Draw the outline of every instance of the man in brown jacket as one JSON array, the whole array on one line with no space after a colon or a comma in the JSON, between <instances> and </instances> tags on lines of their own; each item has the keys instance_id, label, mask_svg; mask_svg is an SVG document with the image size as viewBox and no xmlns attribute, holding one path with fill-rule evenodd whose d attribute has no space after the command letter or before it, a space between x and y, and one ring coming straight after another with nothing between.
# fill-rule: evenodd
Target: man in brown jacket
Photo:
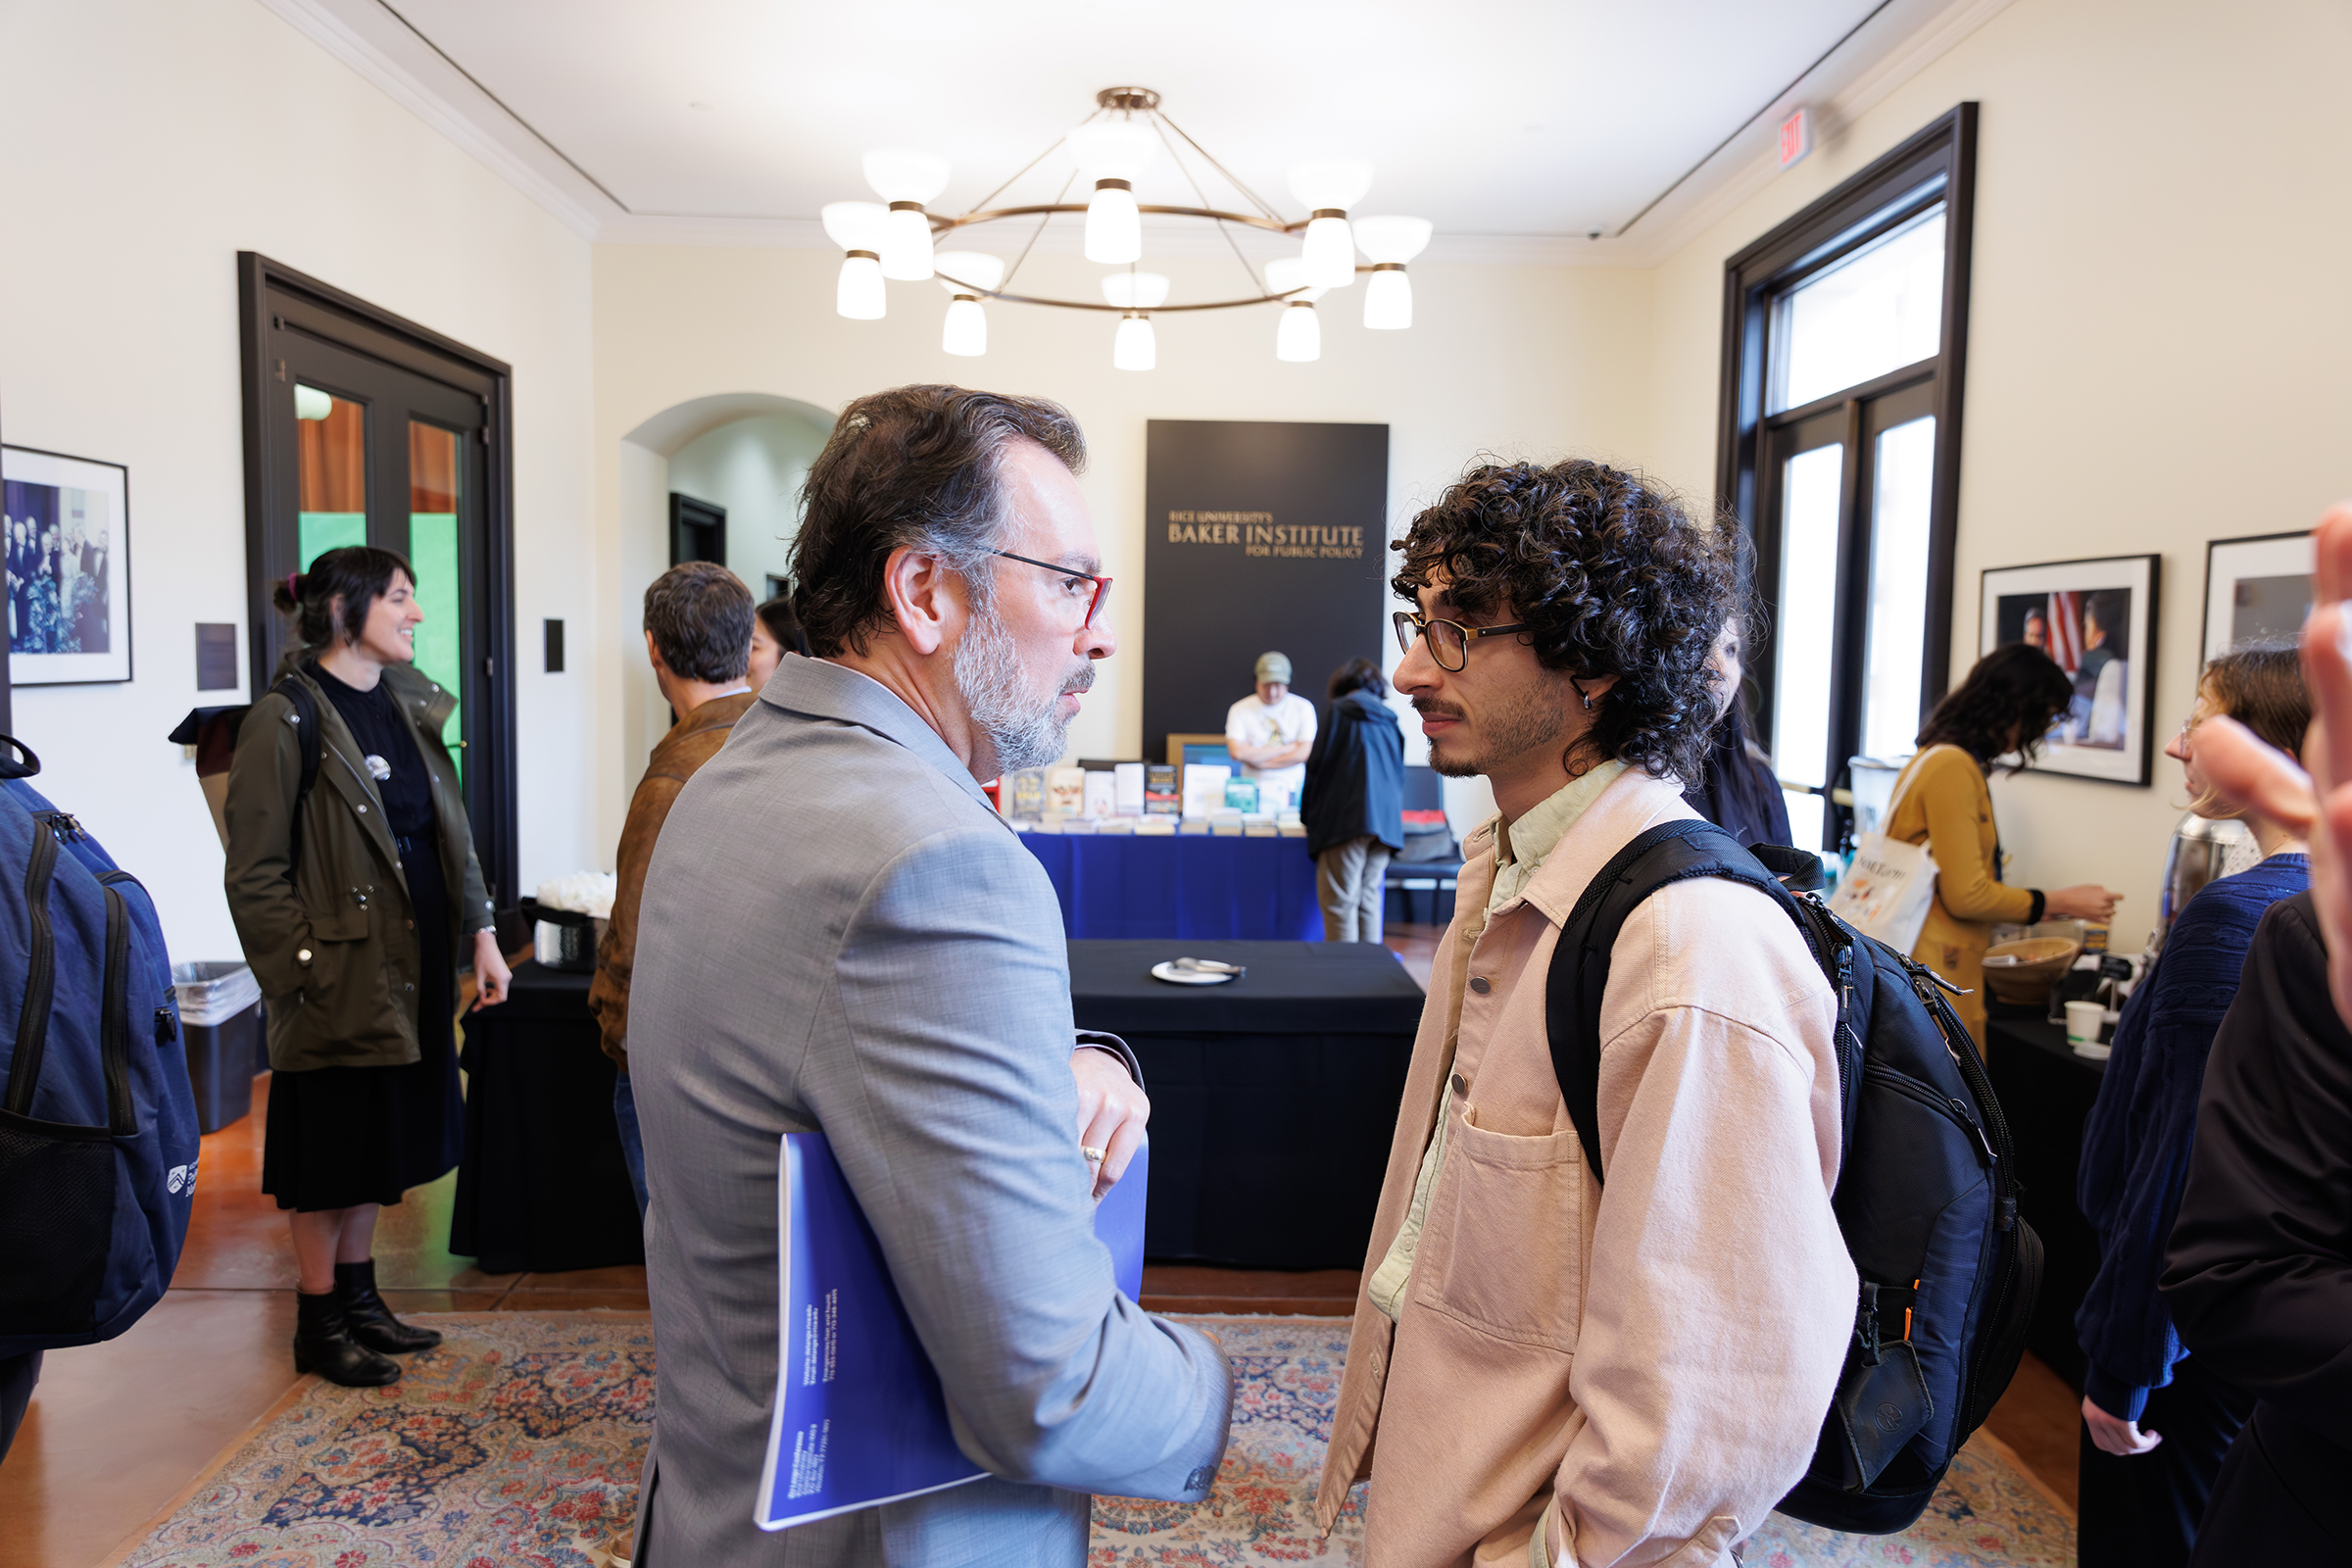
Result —
<instances>
[{"instance_id":1,"label":"man in brown jacket","mask_svg":"<svg viewBox=\"0 0 2352 1568\"><path fill-rule=\"evenodd\" d=\"M1734 592L1729 547L1645 480L1593 463L1478 467L1413 521L1395 587L1417 608L1396 617L1403 657L1394 680L1421 713L1438 772L1488 777L1500 813L1468 838L1455 917L1438 956L1371 1241L1317 1505L1326 1532L1367 1477L1364 1561L1373 1568L1530 1563L1535 1568L1730 1568L1733 1548L1805 1471L1841 1364L1857 1282L1830 1202L1841 1153L1833 996L1793 924L1757 890L1706 877L1660 888L1622 926L1602 1001L1597 1106L1605 1189L1591 1172L1549 1057L1544 990L1552 949L1586 886L1618 850L1650 825L1695 815L1681 797L1717 712L1709 655Z\"/></svg>"},{"instance_id":2,"label":"man in brown jacket","mask_svg":"<svg viewBox=\"0 0 2352 1568\"><path fill-rule=\"evenodd\" d=\"M601 1027L603 1049L618 1065L614 1109L641 1217L648 1204L644 1158L626 1054L630 984L636 949L637 919L645 876L666 817L686 780L724 746L737 720L757 699L746 680L755 615L751 593L731 571L710 562L690 562L671 567L650 585L644 599L643 626L657 682L678 720L655 749L630 804L616 857L617 887L589 998Z\"/></svg>"}]
</instances>

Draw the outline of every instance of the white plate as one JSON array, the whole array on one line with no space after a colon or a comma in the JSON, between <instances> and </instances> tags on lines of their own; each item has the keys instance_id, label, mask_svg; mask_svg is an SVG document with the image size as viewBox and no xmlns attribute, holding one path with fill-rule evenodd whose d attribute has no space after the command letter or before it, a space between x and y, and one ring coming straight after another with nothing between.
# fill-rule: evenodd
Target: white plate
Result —
<instances>
[{"instance_id":1,"label":"white plate","mask_svg":"<svg viewBox=\"0 0 2352 1568\"><path fill-rule=\"evenodd\" d=\"M1154 978L1174 984L1200 986L1226 983L1238 977L1232 974L1178 969L1173 961L1164 961L1153 966L1150 972Z\"/></svg>"},{"instance_id":2,"label":"white plate","mask_svg":"<svg viewBox=\"0 0 2352 1568\"><path fill-rule=\"evenodd\" d=\"M2113 1049L2112 1044L2069 1043L2072 1053L2086 1059L2101 1060L2109 1058Z\"/></svg>"}]
</instances>

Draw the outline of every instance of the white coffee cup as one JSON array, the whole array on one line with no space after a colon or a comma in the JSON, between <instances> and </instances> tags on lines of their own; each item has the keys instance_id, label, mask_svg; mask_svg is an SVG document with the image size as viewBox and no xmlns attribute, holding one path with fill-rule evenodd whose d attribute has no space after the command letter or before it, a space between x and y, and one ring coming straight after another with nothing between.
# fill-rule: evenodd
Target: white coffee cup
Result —
<instances>
[{"instance_id":1,"label":"white coffee cup","mask_svg":"<svg viewBox=\"0 0 2352 1568\"><path fill-rule=\"evenodd\" d=\"M2099 1045L2102 1026L2105 1020L2105 1009L2100 1003L2093 1001L2070 1001L2065 1004L2067 1037L2071 1046Z\"/></svg>"}]
</instances>

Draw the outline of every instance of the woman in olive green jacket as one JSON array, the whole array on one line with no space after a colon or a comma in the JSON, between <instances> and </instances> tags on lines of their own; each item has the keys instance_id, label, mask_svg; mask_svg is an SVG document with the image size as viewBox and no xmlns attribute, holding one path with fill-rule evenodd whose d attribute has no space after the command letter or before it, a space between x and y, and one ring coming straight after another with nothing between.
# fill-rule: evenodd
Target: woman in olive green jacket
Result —
<instances>
[{"instance_id":1,"label":"woman in olive green jacket","mask_svg":"<svg viewBox=\"0 0 2352 1568\"><path fill-rule=\"evenodd\" d=\"M414 627L422 619L409 564L393 553L363 546L328 551L277 588L277 607L294 618L302 646L281 663L278 685L254 705L241 729L225 795L227 902L266 1001L272 1070L262 1185L290 1215L300 1279L295 1365L355 1386L389 1384L401 1371L384 1353L428 1348L441 1336L402 1324L386 1308L374 1283L371 1243L379 1207L455 1166L463 1127L453 1029L459 949L469 946L483 1004L503 1000L508 979L443 727L456 699L414 668ZM317 773L307 793L302 786L303 723L316 726Z\"/></svg>"},{"instance_id":2,"label":"woman in olive green jacket","mask_svg":"<svg viewBox=\"0 0 2352 1568\"><path fill-rule=\"evenodd\" d=\"M2014 752L2030 762L2049 726L2071 703L2073 688L2058 665L2038 650L2022 643L1998 647L1979 661L1961 684L1940 701L1916 739L1921 749L1899 776L1883 833L1894 841L1928 845L1937 869L1934 900L1912 956L1963 991L1952 1004L1983 1050L1985 1044L1983 961L1994 922L2032 923L2046 918L2080 918L2103 923L2111 918L2119 896L2093 884L2048 891L2004 885L1998 835L1987 779L1994 757Z\"/></svg>"}]
</instances>

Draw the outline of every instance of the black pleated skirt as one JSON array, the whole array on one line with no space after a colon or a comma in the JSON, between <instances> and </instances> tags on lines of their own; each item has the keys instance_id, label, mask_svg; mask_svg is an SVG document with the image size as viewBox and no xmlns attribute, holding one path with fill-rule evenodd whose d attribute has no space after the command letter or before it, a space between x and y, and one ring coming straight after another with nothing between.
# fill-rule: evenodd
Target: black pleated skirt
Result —
<instances>
[{"instance_id":1,"label":"black pleated skirt","mask_svg":"<svg viewBox=\"0 0 2352 1568\"><path fill-rule=\"evenodd\" d=\"M283 1209L318 1211L370 1203L398 1204L407 1190L431 1182L456 1166L463 1147L463 1107L454 1036L456 975L448 925L448 901L436 834L400 840L420 952L418 1029L419 1060L404 1066L335 1067L273 1072L269 1098L262 1188Z\"/></svg>"}]
</instances>

